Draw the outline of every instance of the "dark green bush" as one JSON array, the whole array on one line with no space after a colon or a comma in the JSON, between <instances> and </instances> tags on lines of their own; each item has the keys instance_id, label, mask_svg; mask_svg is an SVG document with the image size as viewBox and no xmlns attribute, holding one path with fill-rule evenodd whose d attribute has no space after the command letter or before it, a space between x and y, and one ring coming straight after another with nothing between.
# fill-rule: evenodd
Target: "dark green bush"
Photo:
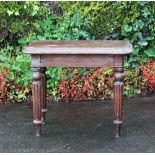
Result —
<instances>
[{"instance_id":1,"label":"dark green bush","mask_svg":"<svg viewBox=\"0 0 155 155\"><path fill-rule=\"evenodd\" d=\"M82 14L82 17L86 17L92 24L91 34L93 34L97 37L100 38L101 36L105 38L108 38L111 33L111 37L114 37L121 33L121 29L124 24L132 23L133 22L138 18L142 18L144 16L141 14L148 14L154 16L155 14L155 3L153 2L119 2L121 1L115 2L87 2L89 1L81 2L66 2L62 1L64 2L59 2L59 5L63 8L64 12L64 15L73 14L76 10L80 10Z\"/></svg>"},{"instance_id":2,"label":"dark green bush","mask_svg":"<svg viewBox=\"0 0 155 155\"><path fill-rule=\"evenodd\" d=\"M147 62L149 58L155 58L155 15L155 11L154 13L155 7L155 3L151 2L137 2L137 9L139 13L139 16L138 16L132 21L133 20L129 21L129 20L125 23L123 25L121 30L121 34L123 38L127 38L132 43L134 48L133 53L126 62L126 66L129 67L135 68L136 67L141 65L139 64L145 63Z\"/></svg>"},{"instance_id":3,"label":"dark green bush","mask_svg":"<svg viewBox=\"0 0 155 155\"><path fill-rule=\"evenodd\" d=\"M90 24L87 20L83 19L81 19L81 15L80 12L75 12L75 13L69 16L63 17L65 18L58 17L52 14L48 14L48 16L42 21L37 23L36 26L36 30L34 34L34 32L29 34L29 37L19 39L18 42L24 46L26 42L27 43L30 42L33 40L39 40L37 39L46 40L52 39L57 40L70 40L91 39L91 37L89 33L88 34L88 29L90 29ZM58 98L58 94L57 89L58 91L59 81L61 80L61 76L63 71L63 68L48 68L47 72L47 79L48 77L47 84L48 92L50 96L54 99L56 99Z\"/></svg>"},{"instance_id":4,"label":"dark green bush","mask_svg":"<svg viewBox=\"0 0 155 155\"><path fill-rule=\"evenodd\" d=\"M10 31L9 27L8 31L13 34L13 38L14 42L5 39L4 37L2 41L3 45L1 49L0 62L1 67L9 69L8 78L11 84L8 87L8 93L9 99L19 101L26 98L26 96L30 93L31 89L30 90L31 78L30 61L30 57L21 53L22 49L29 43L33 40L39 40L37 39L45 40L52 39L59 40L63 39L64 40L70 40L89 39L91 38L90 34L86 31L90 28L90 23L86 20L81 18L80 12L76 12L69 16L64 17L59 17L50 12L47 11L45 15L44 14L44 19L38 18L40 19L34 18L37 20L32 24L32 30L26 29L26 25L23 25L23 34L19 35L20 27L16 28L16 31ZM48 92L51 98L56 99L58 98L58 92L57 92L61 75L63 68L48 68L47 72L47 84ZM35 3L38 7L41 3ZM24 19L25 21L29 19L29 17L26 18L28 19ZM36 15L39 16L40 13ZM17 16L13 14L12 16ZM16 3L19 4L21 3Z\"/></svg>"},{"instance_id":5,"label":"dark green bush","mask_svg":"<svg viewBox=\"0 0 155 155\"><path fill-rule=\"evenodd\" d=\"M145 83L141 77L140 65L147 62L151 58L155 58L155 2L59 2L60 6L64 9L66 14L72 14L75 10L79 9L82 13L82 17L87 17L92 24L92 29L89 30L91 34L95 35L96 39L126 39L130 41L133 45L134 49L133 54L125 59L125 66L129 69L133 71L130 73L130 77L126 77L125 81L131 83L125 89L124 93L128 96L133 96L139 92L141 93L139 86L141 86L143 90L147 87ZM135 84L131 82L134 76L136 80ZM147 90L149 91L149 87Z\"/></svg>"},{"instance_id":6,"label":"dark green bush","mask_svg":"<svg viewBox=\"0 0 155 155\"><path fill-rule=\"evenodd\" d=\"M72 14L75 10L80 9L83 17L87 17L88 19L92 24L92 29L90 29L90 33L94 35L98 39L127 39L132 43L134 47L134 51L132 55L128 61L126 61L126 66L130 67L134 67L138 65L143 62L144 63L151 57L155 57L155 45L154 47L155 41L155 3L153 2L59 2L63 9L65 10L66 14Z\"/></svg>"},{"instance_id":7,"label":"dark green bush","mask_svg":"<svg viewBox=\"0 0 155 155\"><path fill-rule=\"evenodd\" d=\"M155 2L85 2L58 2L58 4L61 8L64 14L58 16L51 11L47 6L48 2L0 2L0 45L0 67L9 70L7 74L8 84L7 86L9 99L20 101L28 96L31 92L31 81L30 58L31 57L21 54L22 49L33 40L39 40L37 39L48 40L46 39L63 40L98 39L128 39L133 44L134 50L132 55L125 60L125 66L133 70L126 78L126 82L131 84L126 86L125 87L125 96L133 96L141 91L140 90L139 86L145 87L145 83L142 78L139 66L143 63L147 62L148 59L155 57L155 16ZM69 79L73 77L72 69L62 68L48 68L47 75L48 80L47 83L48 93L51 98L55 99L59 98L58 90L59 84L62 79ZM91 74L84 69L79 68L80 77L86 74L86 75ZM134 77L136 82L131 82ZM64 78L65 73L69 73Z\"/></svg>"},{"instance_id":8,"label":"dark green bush","mask_svg":"<svg viewBox=\"0 0 155 155\"><path fill-rule=\"evenodd\" d=\"M13 2L3 1L5 2L0 2L0 15L1 20L0 25L0 43L1 47L3 47L7 44L10 44L14 46L18 45L17 40L22 37L27 36L29 32L34 30L35 26L35 23L42 20L45 16L46 11L46 7L41 3L43 2L27 2L29 1L23 2Z\"/></svg>"}]
</instances>

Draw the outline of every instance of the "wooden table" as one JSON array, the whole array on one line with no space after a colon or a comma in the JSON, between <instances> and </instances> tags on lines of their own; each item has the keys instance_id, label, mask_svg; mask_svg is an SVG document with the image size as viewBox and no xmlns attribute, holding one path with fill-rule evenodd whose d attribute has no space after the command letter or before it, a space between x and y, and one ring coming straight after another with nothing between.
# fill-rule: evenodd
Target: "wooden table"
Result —
<instances>
[{"instance_id":1,"label":"wooden table","mask_svg":"<svg viewBox=\"0 0 155 155\"><path fill-rule=\"evenodd\" d=\"M51 40L49 41L33 41L29 46L24 49L24 53L31 54L32 59L31 63L32 71L32 79L33 107L33 111L34 121L33 121L36 126L36 136L40 136L41 132L41 125L45 123L45 114L47 110L46 107L46 78L45 73L46 67L101 67L108 66L115 67L115 73L114 94L114 114L115 118L114 122L116 126L116 137L120 137L120 132L122 121L122 113L123 105L122 101L123 91L123 78L124 80L123 71L124 71L123 62L124 55L130 54L132 51L132 46L129 42L125 41L96 40L86 41L83 40L79 41L72 40L70 41L57 41Z\"/></svg>"}]
</instances>

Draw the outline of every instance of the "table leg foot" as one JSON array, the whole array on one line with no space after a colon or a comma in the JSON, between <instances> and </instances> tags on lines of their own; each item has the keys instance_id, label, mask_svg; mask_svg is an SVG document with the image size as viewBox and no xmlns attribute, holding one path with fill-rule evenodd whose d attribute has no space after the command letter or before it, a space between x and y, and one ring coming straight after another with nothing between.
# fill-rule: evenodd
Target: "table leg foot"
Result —
<instances>
[{"instance_id":1,"label":"table leg foot","mask_svg":"<svg viewBox=\"0 0 155 155\"><path fill-rule=\"evenodd\" d=\"M41 121L42 119L42 125L45 125L46 124L45 119L45 114L43 112L42 116Z\"/></svg>"},{"instance_id":2,"label":"table leg foot","mask_svg":"<svg viewBox=\"0 0 155 155\"><path fill-rule=\"evenodd\" d=\"M116 126L116 136L114 137L119 138L120 136L121 126L122 125L118 124Z\"/></svg>"},{"instance_id":3,"label":"table leg foot","mask_svg":"<svg viewBox=\"0 0 155 155\"><path fill-rule=\"evenodd\" d=\"M46 123L46 115L47 109L42 109L42 116L41 121L42 119L42 124L45 125Z\"/></svg>"},{"instance_id":4,"label":"table leg foot","mask_svg":"<svg viewBox=\"0 0 155 155\"><path fill-rule=\"evenodd\" d=\"M38 125L37 123L36 128L36 137L40 137L41 135L41 125Z\"/></svg>"},{"instance_id":5,"label":"table leg foot","mask_svg":"<svg viewBox=\"0 0 155 155\"><path fill-rule=\"evenodd\" d=\"M115 137L118 138L121 136L121 124L117 124L115 125L116 127L116 133Z\"/></svg>"}]
</instances>

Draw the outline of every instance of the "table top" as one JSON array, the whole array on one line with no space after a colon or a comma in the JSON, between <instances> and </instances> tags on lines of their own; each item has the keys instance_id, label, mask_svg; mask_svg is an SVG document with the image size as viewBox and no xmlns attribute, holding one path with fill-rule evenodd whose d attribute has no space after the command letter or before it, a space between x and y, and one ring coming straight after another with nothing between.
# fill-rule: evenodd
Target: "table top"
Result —
<instances>
[{"instance_id":1,"label":"table top","mask_svg":"<svg viewBox=\"0 0 155 155\"><path fill-rule=\"evenodd\" d=\"M28 46L23 50L23 53L36 54L128 54L132 53L132 46L128 41L122 40L65 40L39 40L37 41L38 40L34 41Z\"/></svg>"}]
</instances>

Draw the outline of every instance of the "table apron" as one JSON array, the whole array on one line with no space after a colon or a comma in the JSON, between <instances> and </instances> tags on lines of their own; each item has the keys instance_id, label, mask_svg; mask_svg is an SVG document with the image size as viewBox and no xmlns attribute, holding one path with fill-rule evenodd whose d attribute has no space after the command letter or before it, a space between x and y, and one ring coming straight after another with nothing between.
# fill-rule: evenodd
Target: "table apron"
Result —
<instances>
[{"instance_id":1,"label":"table apron","mask_svg":"<svg viewBox=\"0 0 155 155\"><path fill-rule=\"evenodd\" d=\"M97 67L110 66L108 67L122 66L123 62L123 55L117 55L99 54L62 54L32 54L32 60L31 67Z\"/></svg>"}]
</instances>

